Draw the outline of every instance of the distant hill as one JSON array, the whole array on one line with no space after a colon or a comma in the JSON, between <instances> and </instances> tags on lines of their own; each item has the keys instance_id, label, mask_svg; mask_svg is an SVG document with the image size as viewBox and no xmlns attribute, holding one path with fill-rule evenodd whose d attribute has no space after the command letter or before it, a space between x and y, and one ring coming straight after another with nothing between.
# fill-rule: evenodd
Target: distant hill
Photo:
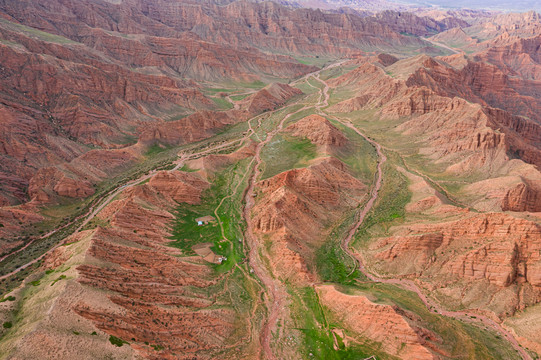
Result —
<instances>
[{"instance_id":1,"label":"distant hill","mask_svg":"<svg viewBox=\"0 0 541 360\"><path fill-rule=\"evenodd\" d=\"M457 0L450 2L446 0L397 0L396 2L403 4L411 4L419 6L440 6L446 8L467 8L491 10L525 11L532 10L541 10L541 2L537 0L461 0Z\"/></svg>"}]
</instances>

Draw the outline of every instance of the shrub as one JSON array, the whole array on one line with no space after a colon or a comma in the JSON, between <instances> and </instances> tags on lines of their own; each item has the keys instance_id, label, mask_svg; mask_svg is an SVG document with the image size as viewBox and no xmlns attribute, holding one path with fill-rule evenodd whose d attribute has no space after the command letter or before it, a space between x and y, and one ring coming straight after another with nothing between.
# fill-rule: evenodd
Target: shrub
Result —
<instances>
[{"instance_id":1,"label":"shrub","mask_svg":"<svg viewBox=\"0 0 541 360\"><path fill-rule=\"evenodd\" d=\"M118 347L120 347L124 345L129 343L119 338L112 335L110 335L109 339L110 343Z\"/></svg>"}]
</instances>

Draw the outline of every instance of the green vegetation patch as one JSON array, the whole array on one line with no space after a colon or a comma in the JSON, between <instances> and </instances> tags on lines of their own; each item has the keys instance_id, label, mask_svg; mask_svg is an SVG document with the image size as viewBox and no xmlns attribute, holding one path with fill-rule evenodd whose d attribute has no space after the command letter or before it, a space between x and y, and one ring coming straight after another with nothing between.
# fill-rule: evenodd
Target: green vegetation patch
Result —
<instances>
[{"instance_id":1,"label":"green vegetation patch","mask_svg":"<svg viewBox=\"0 0 541 360\"><path fill-rule=\"evenodd\" d=\"M52 286L57 282L61 280L66 279L66 275L63 274L61 275L51 283L51 287Z\"/></svg>"},{"instance_id":2,"label":"green vegetation patch","mask_svg":"<svg viewBox=\"0 0 541 360\"><path fill-rule=\"evenodd\" d=\"M12 30L24 33L25 35L33 37L38 39L38 40L56 43L63 44L78 44L78 43L67 38L46 32L27 26L21 24L17 24L2 18L0 18L0 23Z\"/></svg>"},{"instance_id":3,"label":"green vegetation patch","mask_svg":"<svg viewBox=\"0 0 541 360\"><path fill-rule=\"evenodd\" d=\"M234 101L238 101L242 100L248 96L249 95L251 94L242 94L240 95L233 95L229 97Z\"/></svg>"},{"instance_id":4,"label":"green vegetation patch","mask_svg":"<svg viewBox=\"0 0 541 360\"><path fill-rule=\"evenodd\" d=\"M317 147L309 139L294 137L288 135L276 134L270 143L266 145L262 151L261 156L264 163L264 170L262 175L262 179L269 178L284 171L296 168L306 167L311 160L317 157Z\"/></svg>"},{"instance_id":5,"label":"green vegetation patch","mask_svg":"<svg viewBox=\"0 0 541 360\"><path fill-rule=\"evenodd\" d=\"M343 284L353 284L360 275L360 271L356 270L352 271L354 266L353 260L348 257L339 245L339 244L334 241L327 241L322 247L317 250L316 255L316 265L318 273L322 280L325 281Z\"/></svg>"},{"instance_id":6,"label":"green vegetation patch","mask_svg":"<svg viewBox=\"0 0 541 360\"><path fill-rule=\"evenodd\" d=\"M1 299L0 298L0 303L8 301L14 301L17 299L13 296L7 296L9 297L5 297Z\"/></svg>"},{"instance_id":7,"label":"green vegetation patch","mask_svg":"<svg viewBox=\"0 0 541 360\"><path fill-rule=\"evenodd\" d=\"M243 220L242 215L242 192L248 180L248 176L243 176L248 170L248 160L244 160L231 166L216 174L210 179L211 187L203 192L200 204L195 205L185 204L180 204L175 211L176 218L172 226L171 246L181 249L187 255L194 255L193 246L200 243L213 243L211 249L215 254L228 258L218 265L214 265L219 272L230 270L235 264L244 258L242 244L238 239L242 239ZM198 226L196 219L210 215L216 219L202 226ZM228 240L223 238L219 222L214 212L224 197L227 197L218 209L218 215L223 227L225 236ZM243 182L237 188L239 181Z\"/></svg>"},{"instance_id":8,"label":"green vegetation patch","mask_svg":"<svg viewBox=\"0 0 541 360\"><path fill-rule=\"evenodd\" d=\"M219 109L224 110L230 109L233 108L233 104L230 103L226 98L220 97L211 97L211 100L217 105Z\"/></svg>"},{"instance_id":9,"label":"green vegetation patch","mask_svg":"<svg viewBox=\"0 0 541 360\"><path fill-rule=\"evenodd\" d=\"M112 335L110 335L109 339L110 343L118 347L122 347L125 344L129 344L128 342L117 337Z\"/></svg>"},{"instance_id":10,"label":"green vegetation patch","mask_svg":"<svg viewBox=\"0 0 541 360\"><path fill-rule=\"evenodd\" d=\"M13 325L12 322L6 321L8 322L4 322L3 324L3 328L6 329L12 328Z\"/></svg>"},{"instance_id":11,"label":"green vegetation patch","mask_svg":"<svg viewBox=\"0 0 541 360\"><path fill-rule=\"evenodd\" d=\"M403 221L406 213L405 207L411 198L411 193L408 188L409 182L407 178L397 170L395 165L397 160L394 155L388 153L388 159L383 168L384 173L382 186L379 192L378 199L371 210L366 217L361 227L355 237L354 247L359 242L366 243L372 236L376 235L381 236L388 235L388 231L391 226Z\"/></svg>"},{"instance_id":12,"label":"green vegetation patch","mask_svg":"<svg viewBox=\"0 0 541 360\"><path fill-rule=\"evenodd\" d=\"M163 152L170 149L172 147L161 144L155 143L149 147L145 153L145 156L150 157Z\"/></svg>"}]
</instances>

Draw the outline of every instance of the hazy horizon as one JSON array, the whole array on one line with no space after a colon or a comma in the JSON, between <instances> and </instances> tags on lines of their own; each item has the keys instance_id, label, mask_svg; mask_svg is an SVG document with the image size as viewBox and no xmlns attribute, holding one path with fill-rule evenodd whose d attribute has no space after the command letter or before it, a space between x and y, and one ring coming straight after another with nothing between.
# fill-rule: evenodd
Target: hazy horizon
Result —
<instances>
[{"instance_id":1,"label":"hazy horizon","mask_svg":"<svg viewBox=\"0 0 541 360\"><path fill-rule=\"evenodd\" d=\"M451 2L447 0L394 0L394 2L404 4L410 4L422 6L437 6L445 8L460 8L483 9L488 10L511 11L518 11L523 12L532 10L539 11L541 10L541 1L535 0L519 0L515 1L509 0L457 0Z\"/></svg>"}]
</instances>

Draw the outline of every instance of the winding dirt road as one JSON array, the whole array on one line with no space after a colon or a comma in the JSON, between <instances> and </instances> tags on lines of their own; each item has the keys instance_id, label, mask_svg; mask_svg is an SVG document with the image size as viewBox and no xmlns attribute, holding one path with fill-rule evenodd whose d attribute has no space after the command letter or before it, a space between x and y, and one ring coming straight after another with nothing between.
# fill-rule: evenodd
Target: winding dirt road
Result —
<instances>
[{"instance_id":1,"label":"winding dirt road","mask_svg":"<svg viewBox=\"0 0 541 360\"><path fill-rule=\"evenodd\" d=\"M151 170L149 173L141 175L140 177L129 182L113 190L102 197L95 200L96 205L92 206L87 213L79 216L69 223L53 230L46 234L29 242L23 247L11 253L4 256L0 259L0 263L8 257L16 254L26 249L36 241L48 237L80 220L82 218L86 218L71 235L79 232L86 225L106 206L118 195L128 188L138 185L149 179L155 175L156 170ZM241 138L233 140L205 150L187 155L183 153L176 162L176 166L168 171L174 171L182 167L185 161L231 146L237 143L241 144L252 136L255 132L250 125L249 131ZM8 278L36 263L63 244L62 240L40 256L20 266L14 270L4 275L0 276L0 280Z\"/></svg>"},{"instance_id":2,"label":"winding dirt road","mask_svg":"<svg viewBox=\"0 0 541 360\"><path fill-rule=\"evenodd\" d=\"M267 290L267 296L266 300L269 313L267 320L262 329L260 340L264 354L267 359L276 359L273 354L270 345L271 335L277 323L281 309L284 305L287 296L287 292L283 288L278 280L273 279L270 273L265 269L258 252L258 242L256 237L253 232L253 224L251 220L251 211L255 205L254 196L254 190L261 171L260 167L261 163L261 151L283 127L286 119L310 107L306 106L294 112L289 114L282 119L277 127L267 135L266 139L257 145L254 157L255 161L255 165L244 196L245 204L243 215L247 225L244 236L249 248L248 256L250 265L256 275Z\"/></svg>"},{"instance_id":3,"label":"winding dirt road","mask_svg":"<svg viewBox=\"0 0 541 360\"><path fill-rule=\"evenodd\" d=\"M524 360L532 360L531 356L521 347L514 335L507 330L500 324L486 316L477 313L472 311L449 311L444 308L433 300L427 297L417 284L411 280L405 279L401 279L383 278L375 275L367 270L364 265L364 260L361 254L353 252L349 245L355 234L362 224L366 216L373 206L377 198L383 182L383 172L382 167L387 159L380 144L369 138L352 124L324 112L322 108L328 106L328 101L329 97L328 92L329 88L326 82L321 80L318 75L313 77L324 84L322 100L319 105L316 106L321 114L333 119L353 130L374 146L378 155L378 163L375 183L372 189L371 196L369 200L361 211L357 222L355 223L341 243L343 250L351 257L356 260L359 270L369 279L374 282L396 285L408 290L415 292L426 306L428 310L434 313L468 322L481 324L489 327L506 339Z\"/></svg>"},{"instance_id":4,"label":"winding dirt road","mask_svg":"<svg viewBox=\"0 0 541 360\"><path fill-rule=\"evenodd\" d=\"M255 166L246 189L244 198L245 204L243 215L247 225L244 236L249 248L248 256L250 265L256 275L267 290L266 298L267 306L269 312L266 323L263 326L260 337L264 357L268 359L277 359L272 352L270 344L272 333L275 329L282 310L284 308L287 294L280 281L274 279L266 269L259 255L258 248L258 242L253 230L253 225L251 219L251 212L255 203L254 199L255 195L254 190L261 172L260 166L262 162L261 155L262 150L283 127L284 123L292 116L298 113L314 106L307 105L294 112L287 115L283 118L275 129L268 133L264 141L258 143L254 156L255 160ZM334 63L312 73L306 75L290 84L292 86L313 76L319 79L320 72L339 66L347 60ZM315 106L318 109L322 107L321 103L325 97L328 101L328 85L326 91L320 90L320 104Z\"/></svg>"}]
</instances>

